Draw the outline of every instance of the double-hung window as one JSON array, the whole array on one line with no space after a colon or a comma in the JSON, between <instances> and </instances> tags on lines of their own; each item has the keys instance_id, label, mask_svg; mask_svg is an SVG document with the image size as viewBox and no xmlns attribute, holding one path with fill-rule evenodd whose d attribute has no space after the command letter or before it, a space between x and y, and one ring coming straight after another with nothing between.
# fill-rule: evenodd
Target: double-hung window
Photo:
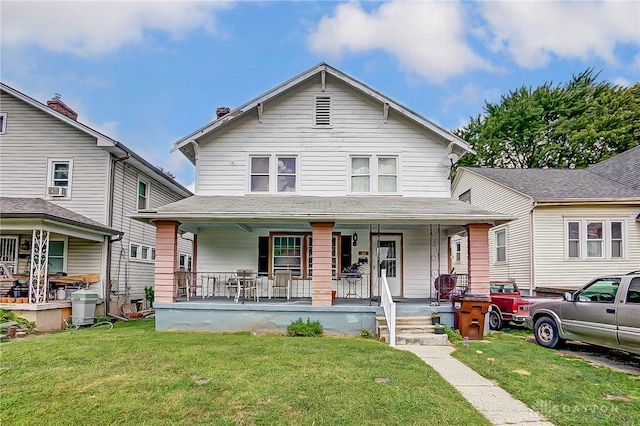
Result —
<instances>
[{"instance_id":1,"label":"double-hung window","mask_svg":"<svg viewBox=\"0 0 640 426\"><path fill-rule=\"evenodd\" d=\"M455 262L457 263L461 262L461 242L459 241L458 240L455 244Z\"/></svg>"},{"instance_id":2,"label":"double-hung window","mask_svg":"<svg viewBox=\"0 0 640 426\"><path fill-rule=\"evenodd\" d=\"M350 193L397 193L399 176L398 173L398 157L394 156L359 156L355 155L350 157Z\"/></svg>"},{"instance_id":3,"label":"double-hung window","mask_svg":"<svg viewBox=\"0 0 640 426\"><path fill-rule=\"evenodd\" d=\"M273 255L272 259L273 263L273 272L280 270L291 270L293 276L301 276L302 272L303 249L302 244L303 239L302 236L296 235L274 235L272 241L272 251Z\"/></svg>"},{"instance_id":4,"label":"double-hung window","mask_svg":"<svg viewBox=\"0 0 640 426\"><path fill-rule=\"evenodd\" d=\"M48 272L51 273L63 272L66 270L65 259L65 240L49 240L48 257Z\"/></svg>"},{"instance_id":5,"label":"double-hung window","mask_svg":"<svg viewBox=\"0 0 640 426\"><path fill-rule=\"evenodd\" d=\"M7 113L5 112L0 112L0 134L5 134L6 132Z\"/></svg>"},{"instance_id":6,"label":"double-hung window","mask_svg":"<svg viewBox=\"0 0 640 426\"><path fill-rule=\"evenodd\" d=\"M506 262L507 258L507 236L506 229L502 229L495 232L494 237L495 235L495 262Z\"/></svg>"},{"instance_id":7,"label":"double-hung window","mask_svg":"<svg viewBox=\"0 0 640 426\"><path fill-rule=\"evenodd\" d=\"M72 168L73 162L69 159L48 159L47 186L47 196L57 198L61 197L66 198L70 197L72 178Z\"/></svg>"},{"instance_id":8,"label":"double-hung window","mask_svg":"<svg viewBox=\"0 0 640 426\"><path fill-rule=\"evenodd\" d=\"M150 185L148 181L138 178L138 185L137 210L144 210L149 208L149 187Z\"/></svg>"},{"instance_id":9,"label":"double-hung window","mask_svg":"<svg viewBox=\"0 0 640 426\"><path fill-rule=\"evenodd\" d=\"M249 162L249 190L251 193L286 192L297 192L298 174L297 157L289 155L255 155L250 157Z\"/></svg>"},{"instance_id":10,"label":"double-hung window","mask_svg":"<svg viewBox=\"0 0 640 426\"><path fill-rule=\"evenodd\" d=\"M565 221L566 238L565 242L566 258L575 260L592 259L620 259L624 257L625 233L624 221L616 220L572 220Z\"/></svg>"}]
</instances>

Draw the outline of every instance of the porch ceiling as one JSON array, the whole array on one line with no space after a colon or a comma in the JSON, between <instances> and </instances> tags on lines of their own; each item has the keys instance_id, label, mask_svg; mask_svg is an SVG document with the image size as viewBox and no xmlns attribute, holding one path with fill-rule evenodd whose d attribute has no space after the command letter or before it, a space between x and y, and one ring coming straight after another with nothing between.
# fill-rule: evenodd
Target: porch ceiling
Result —
<instances>
[{"instance_id":1,"label":"porch ceiling","mask_svg":"<svg viewBox=\"0 0 640 426\"><path fill-rule=\"evenodd\" d=\"M335 222L337 226L346 224L367 226L371 224L398 225L463 225L471 223L501 223L514 219L514 217L481 209L470 204L449 198L408 197L396 196L329 196L269 195L248 195L244 196L193 196L162 207L155 211L132 213L131 217L144 221L167 220L175 220L187 224L206 226L225 223L244 224L250 227L267 224L286 224L288 229L297 224L308 227L310 222Z\"/></svg>"}]
</instances>

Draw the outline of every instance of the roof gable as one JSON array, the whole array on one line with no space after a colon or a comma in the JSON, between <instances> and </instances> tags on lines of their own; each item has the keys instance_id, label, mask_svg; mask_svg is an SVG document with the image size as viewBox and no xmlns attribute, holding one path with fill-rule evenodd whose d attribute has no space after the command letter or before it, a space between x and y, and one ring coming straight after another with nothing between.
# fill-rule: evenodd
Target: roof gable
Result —
<instances>
[{"instance_id":1,"label":"roof gable","mask_svg":"<svg viewBox=\"0 0 640 426\"><path fill-rule=\"evenodd\" d=\"M361 82L324 63L321 63L264 93L258 97L231 111L222 117L215 120L175 142L172 152L179 149L191 162L195 164L195 149L192 143L212 132L227 125L240 117L244 116L255 109L261 110L265 104L286 91L294 90L303 83L312 79L317 78L322 91L324 92L327 74L366 96L380 103L384 109L392 109L418 125L438 135L453 146L457 146L461 152L473 152L467 142L429 120L423 117L406 107L385 96Z\"/></svg>"},{"instance_id":2,"label":"roof gable","mask_svg":"<svg viewBox=\"0 0 640 426\"><path fill-rule=\"evenodd\" d=\"M588 167L587 170L590 172L638 190L640 190L640 145L608 159Z\"/></svg>"}]
</instances>

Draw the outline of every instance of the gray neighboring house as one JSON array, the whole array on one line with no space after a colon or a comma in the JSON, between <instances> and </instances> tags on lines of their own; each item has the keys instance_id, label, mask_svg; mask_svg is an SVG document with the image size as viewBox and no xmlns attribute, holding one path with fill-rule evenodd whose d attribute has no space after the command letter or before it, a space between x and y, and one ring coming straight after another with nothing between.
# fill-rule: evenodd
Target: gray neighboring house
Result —
<instances>
[{"instance_id":1,"label":"gray neighboring house","mask_svg":"<svg viewBox=\"0 0 640 426\"><path fill-rule=\"evenodd\" d=\"M579 287L595 276L611 273L623 273L640 269L640 145L611 158L581 170L559 169L521 169L461 168L452 184L452 196L478 207L516 216L517 220L493 228L490 232L490 274L492 280L515 279L520 286L531 293L550 293ZM452 264L459 272L464 273L466 246L464 238L457 238L452 241L451 252Z\"/></svg>"},{"instance_id":2,"label":"gray neighboring house","mask_svg":"<svg viewBox=\"0 0 640 426\"><path fill-rule=\"evenodd\" d=\"M70 292L85 286L99 294L99 312L104 312L103 300L110 299L109 313L120 314L143 306L145 297L145 286L152 286L155 260L155 226L130 219L127 214L172 203L193 195L190 191L121 143L77 121L77 114L58 98L53 98L45 105L9 86L0 84L0 260L2 267L0 308L17 311L20 316L36 321L38 329L58 329L71 311ZM176 267L191 268L193 244L188 235L178 240ZM17 278L24 284L16 289Z\"/></svg>"}]
</instances>

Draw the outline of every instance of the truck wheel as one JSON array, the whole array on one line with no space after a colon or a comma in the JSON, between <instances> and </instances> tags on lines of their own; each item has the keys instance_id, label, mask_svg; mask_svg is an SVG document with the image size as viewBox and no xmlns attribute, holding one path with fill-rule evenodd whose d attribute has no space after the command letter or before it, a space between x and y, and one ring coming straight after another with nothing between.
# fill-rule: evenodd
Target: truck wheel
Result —
<instances>
[{"instance_id":1,"label":"truck wheel","mask_svg":"<svg viewBox=\"0 0 640 426\"><path fill-rule=\"evenodd\" d=\"M554 320L549 317L542 317L535 322L534 329L535 339L539 345L549 348L555 348L565 343L565 339L560 338L557 325Z\"/></svg>"},{"instance_id":2,"label":"truck wheel","mask_svg":"<svg viewBox=\"0 0 640 426\"><path fill-rule=\"evenodd\" d=\"M499 330L503 327L503 323L499 312L495 311L492 310L489 314L489 323L490 329L495 330Z\"/></svg>"}]
</instances>

